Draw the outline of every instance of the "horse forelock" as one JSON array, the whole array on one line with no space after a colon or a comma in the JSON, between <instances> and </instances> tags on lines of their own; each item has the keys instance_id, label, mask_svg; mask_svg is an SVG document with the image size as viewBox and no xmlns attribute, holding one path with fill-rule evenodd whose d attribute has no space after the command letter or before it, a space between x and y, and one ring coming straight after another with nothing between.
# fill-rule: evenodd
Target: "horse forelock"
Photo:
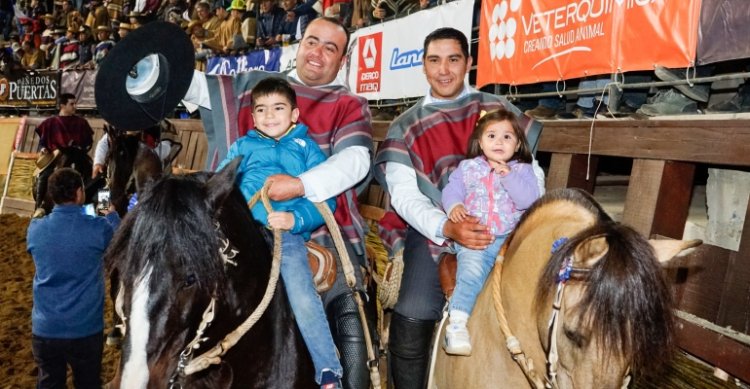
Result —
<instances>
[{"instance_id":1,"label":"horse forelock","mask_svg":"<svg viewBox=\"0 0 750 389\"><path fill-rule=\"evenodd\" d=\"M214 228L213 217L207 203L205 183L195 177L183 176L169 176L157 182L140 196L138 207L126 217L125 229L130 232L128 238L114 242L125 252L120 264L125 267L121 272L124 282L133 286L134 279L142 268L149 264L154 267L153 279L162 280L174 273L173 269L181 269L181 274L190 275L199 288L215 292L224 280L224 271L220 256L217 233Z\"/></svg>"},{"instance_id":2,"label":"horse forelock","mask_svg":"<svg viewBox=\"0 0 750 389\"><path fill-rule=\"evenodd\" d=\"M540 279L537 289L537 303L542 304L550 302L557 283L558 274L564 261L575 254L575 250L582 243L595 237L605 237L608 248L607 253L589 269L580 285L584 290L581 299L566 315L578 315L576 322L587 325L591 337L597 338L602 358L623 358L636 374L649 374L657 370L671 355L673 340L673 323L671 295L653 251L647 240L630 227L611 221L603 221L584 230L572 237L553 254ZM542 306L537 306L537 311L541 310Z\"/></svg>"}]
</instances>

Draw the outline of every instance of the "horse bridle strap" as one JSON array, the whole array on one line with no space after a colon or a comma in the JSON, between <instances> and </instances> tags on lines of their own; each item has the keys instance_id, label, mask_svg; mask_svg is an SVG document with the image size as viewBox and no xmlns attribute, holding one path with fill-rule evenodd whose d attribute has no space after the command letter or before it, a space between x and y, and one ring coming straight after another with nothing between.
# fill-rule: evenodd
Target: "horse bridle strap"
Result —
<instances>
[{"instance_id":1,"label":"horse bridle strap","mask_svg":"<svg viewBox=\"0 0 750 389\"><path fill-rule=\"evenodd\" d=\"M183 368L178 367L178 373L181 377L193 374L203 370L214 364L220 364L222 356L238 342L241 338L259 319L263 314L268 306L275 292L279 277L280 272L281 254L281 231L277 229L273 229L274 239L273 257L269 280L266 290L259 304L243 323L225 337L213 347L194 359L187 362ZM260 199L268 211L272 210L267 193L267 184L262 189L254 195L248 203L251 207ZM189 356L196 344L192 342L182 351ZM196 334L197 339L201 334Z\"/></svg>"}]
</instances>

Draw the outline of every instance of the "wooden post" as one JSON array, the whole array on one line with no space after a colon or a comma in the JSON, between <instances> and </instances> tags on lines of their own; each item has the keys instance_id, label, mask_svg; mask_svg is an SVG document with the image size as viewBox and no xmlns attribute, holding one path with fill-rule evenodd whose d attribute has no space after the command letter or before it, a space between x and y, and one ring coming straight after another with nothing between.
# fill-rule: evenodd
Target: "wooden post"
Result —
<instances>
[{"instance_id":1,"label":"wooden post","mask_svg":"<svg viewBox=\"0 0 750 389\"><path fill-rule=\"evenodd\" d=\"M750 196L748 196L748 207L745 216L739 250L731 255L723 283L723 290L720 302L718 317L716 323L723 326L729 326L736 330L747 334L750 333Z\"/></svg>"},{"instance_id":2,"label":"wooden post","mask_svg":"<svg viewBox=\"0 0 750 389\"><path fill-rule=\"evenodd\" d=\"M598 170L598 156L592 155L589 162L586 155L578 154L571 154L553 153L551 157L550 168L546 184L547 190L562 188L581 188L593 194ZM585 179L588 171L589 179Z\"/></svg>"},{"instance_id":3,"label":"wooden post","mask_svg":"<svg viewBox=\"0 0 750 389\"><path fill-rule=\"evenodd\" d=\"M624 207L623 222L631 226L646 236L657 234L677 239L682 238L687 217L692 190L695 169L695 165L691 163L657 160L635 159L634 161Z\"/></svg>"}]
</instances>

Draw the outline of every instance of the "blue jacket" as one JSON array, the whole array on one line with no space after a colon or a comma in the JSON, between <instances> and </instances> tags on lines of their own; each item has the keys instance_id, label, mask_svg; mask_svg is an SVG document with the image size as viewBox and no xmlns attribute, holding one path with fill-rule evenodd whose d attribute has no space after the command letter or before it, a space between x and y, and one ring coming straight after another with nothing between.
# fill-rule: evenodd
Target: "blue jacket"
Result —
<instances>
[{"instance_id":1,"label":"blue jacket","mask_svg":"<svg viewBox=\"0 0 750 389\"><path fill-rule=\"evenodd\" d=\"M32 334L47 338L72 339L90 336L103 330L104 280L103 267L103 254L108 245L119 222L119 217L116 212L112 212L105 218L85 215L82 207L77 205L57 205L48 216L31 221L27 231L27 250L32 255L36 270L33 285Z\"/></svg>"},{"instance_id":2,"label":"blue jacket","mask_svg":"<svg viewBox=\"0 0 750 389\"><path fill-rule=\"evenodd\" d=\"M268 177L274 174L285 174L296 177L327 159L319 147L307 134L307 127L303 124L298 124L278 141L254 130L249 132L230 146L225 160L220 163L217 170L222 168L236 157L243 156L243 161L240 166L238 179L241 190L247 201L260 190ZM271 205L275 211L287 211L293 213L295 220L294 228L290 232L302 235L306 240L310 239L310 234L325 222L313 203L305 198L301 197L280 202L271 201ZM259 200L252 209L253 218L267 226L267 212ZM335 210L335 197L326 201L332 212Z\"/></svg>"}]
</instances>

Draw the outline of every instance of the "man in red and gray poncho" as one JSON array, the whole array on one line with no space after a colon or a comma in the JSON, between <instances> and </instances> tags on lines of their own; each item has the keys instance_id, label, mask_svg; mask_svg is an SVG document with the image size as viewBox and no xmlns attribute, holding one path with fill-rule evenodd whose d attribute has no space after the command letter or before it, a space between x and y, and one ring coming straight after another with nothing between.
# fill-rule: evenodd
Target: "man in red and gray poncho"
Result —
<instances>
[{"instance_id":1,"label":"man in red and gray poncho","mask_svg":"<svg viewBox=\"0 0 750 389\"><path fill-rule=\"evenodd\" d=\"M504 107L517 115L534 150L541 127L502 97L476 91L466 85L464 80L473 63L468 51L468 41L463 33L453 28L440 28L425 38L423 67L431 91L394 121L375 158L375 176L379 183L388 189L394 211L389 211L381 221L381 236L391 255L403 250L404 266L399 294L390 323L390 369L395 387L401 389L420 389L424 387L429 354L429 346L436 321L441 317L444 300L438 277L438 264L441 255L449 250L446 240L452 240L472 249L483 249L494 239L486 226L478 223L478 217L462 223L451 223L441 205L441 190L447 184L449 174L465 156L470 137L481 114ZM544 174L535 160L533 164L542 194L544 185Z\"/></svg>"},{"instance_id":2,"label":"man in red and gray poncho","mask_svg":"<svg viewBox=\"0 0 750 389\"><path fill-rule=\"evenodd\" d=\"M347 30L335 19L317 18L309 24L302 39L296 58L297 68L286 76L296 91L301 121L309 126L309 133L328 157L326 161L297 177L281 175L272 176L269 197L278 201L303 196L316 203L336 196L337 208L334 215L339 225L355 269L358 291L363 292L361 275L358 264L364 264L364 222L357 210L356 189L367 185L372 149L372 132L369 110L366 99L354 95L344 86L335 81L337 74L344 62L349 38ZM210 76L197 71L183 101L199 105L209 145L207 163L210 170L224 157L230 144L253 127L251 90L260 79L280 74L260 71L254 71L230 76ZM344 369L343 384L345 388L368 388L369 382L365 340L352 290L347 285L339 262L337 279L333 288L321 295L329 317L335 343L341 354L341 363ZM336 253L327 229L323 227L313 234L313 238Z\"/></svg>"}]
</instances>

